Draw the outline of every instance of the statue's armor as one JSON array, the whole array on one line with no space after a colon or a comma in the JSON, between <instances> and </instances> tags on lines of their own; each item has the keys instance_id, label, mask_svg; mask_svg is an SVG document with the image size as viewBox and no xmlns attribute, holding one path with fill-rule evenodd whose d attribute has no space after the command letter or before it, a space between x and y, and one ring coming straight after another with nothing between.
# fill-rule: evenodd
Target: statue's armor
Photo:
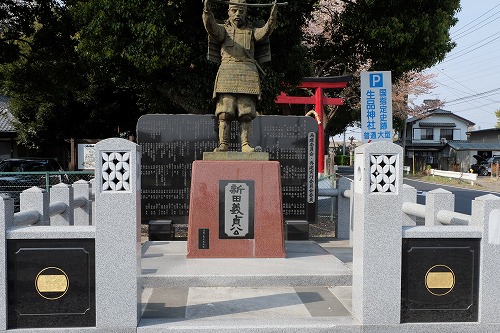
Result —
<instances>
[{"instance_id":1,"label":"statue's armor","mask_svg":"<svg viewBox=\"0 0 500 333\"><path fill-rule=\"evenodd\" d=\"M205 0L202 17L204 26L209 36L208 60L220 64L215 83L213 95L217 100L215 113L218 119L219 129L219 145L214 151L228 151L230 138L230 122L236 118L240 124L241 152L252 152L256 150L250 146L250 136L252 132L252 120L256 115L256 100L260 97L261 91L259 73L263 71L258 62L271 61L269 42L268 38L276 24L277 6L274 4L267 22L253 26L246 21L246 9L240 6L236 7L231 2L228 11L229 19L223 24L217 23L210 8L210 2ZM245 4L247 0L233 0L238 4Z\"/></svg>"},{"instance_id":2,"label":"statue's armor","mask_svg":"<svg viewBox=\"0 0 500 333\"><path fill-rule=\"evenodd\" d=\"M270 54L269 39L267 38L262 43L256 43L254 36L254 27L248 26L240 29L232 26L229 22L224 23L225 37L223 43L219 44L209 37L208 59L212 61L220 64L214 87L214 97L219 93L238 93L255 95L260 96L261 92L258 67L256 62L263 62L270 61Z\"/></svg>"}]
</instances>

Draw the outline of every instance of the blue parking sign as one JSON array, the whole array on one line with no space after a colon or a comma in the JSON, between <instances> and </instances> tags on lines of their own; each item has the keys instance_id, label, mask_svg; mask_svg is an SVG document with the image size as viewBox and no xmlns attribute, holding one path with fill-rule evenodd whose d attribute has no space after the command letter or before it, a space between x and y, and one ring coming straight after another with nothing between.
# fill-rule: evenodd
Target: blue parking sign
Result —
<instances>
[{"instance_id":1,"label":"blue parking sign","mask_svg":"<svg viewBox=\"0 0 500 333\"><path fill-rule=\"evenodd\" d=\"M391 71L385 71L381 72L361 72L361 113L362 139L364 143L379 141L387 141L392 142L393 136L392 111L392 92Z\"/></svg>"},{"instance_id":2,"label":"blue parking sign","mask_svg":"<svg viewBox=\"0 0 500 333\"><path fill-rule=\"evenodd\" d=\"M370 87L375 87L375 88L384 86L383 74L382 73L378 73L376 74L370 74L369 77Z\"/></svg>"}]
</instances>

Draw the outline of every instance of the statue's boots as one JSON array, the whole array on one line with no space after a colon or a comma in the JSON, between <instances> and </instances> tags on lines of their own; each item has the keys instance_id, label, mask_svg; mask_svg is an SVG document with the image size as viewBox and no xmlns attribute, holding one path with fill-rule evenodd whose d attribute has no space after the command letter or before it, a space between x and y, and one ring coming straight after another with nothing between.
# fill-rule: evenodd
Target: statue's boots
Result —
<instances>
[{"instance_id":1,"label":"statue's boots","mask_svg":"<svg viewBox=\"0 0 500 333\"><path fill-rule=\"evenodd\" d=\"M253 152L256 150L252 147L251 147L249 143L251 134L252 134L252 122L250 121L248 122L240 122L240 127L241 147L241 151L244 152Z\"/></svg>"},{"instance_id":2,"label":"statue's boots","mask_svg":"<svg viewBox=\"0 0 500 333\"><path fill-rule=\"evenodd\" d=\"M230 122L228 121L223 120L219 120L219 143L218 147L214 149L214 152L223 152L228 151L229 147L230 131Z\"/></svg>"}]
</instances>

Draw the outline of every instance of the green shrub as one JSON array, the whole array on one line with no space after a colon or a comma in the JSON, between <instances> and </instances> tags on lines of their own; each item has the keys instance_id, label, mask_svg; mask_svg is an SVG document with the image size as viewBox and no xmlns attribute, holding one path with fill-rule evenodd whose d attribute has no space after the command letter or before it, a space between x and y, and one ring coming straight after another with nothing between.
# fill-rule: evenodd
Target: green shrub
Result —
<instances>
[{"instance_id":1,"label":"green shrub","mask_svg":"<svg viewBox=\"0 0 500 333\"><path fill-rule=\"evenodd\" d=\"M347 155L336 155L334 160L336 165L349 165L349 156Z\"/></svg>"}]
</instances>

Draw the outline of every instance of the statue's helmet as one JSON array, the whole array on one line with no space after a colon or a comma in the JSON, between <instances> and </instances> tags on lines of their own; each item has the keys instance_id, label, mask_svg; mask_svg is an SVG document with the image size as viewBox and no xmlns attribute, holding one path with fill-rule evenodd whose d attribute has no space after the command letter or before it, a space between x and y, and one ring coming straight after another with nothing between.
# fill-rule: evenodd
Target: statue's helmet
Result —
<instances>
[{"instance_id":1,"label":"statue's helmet","mask_svg":"<svg viewBox=\"0 0 500 333\"><path fill-rule=\"evenodd\" d=\"M230 0L230 3L229 8L236 7L241 7L245 6L244 7L246 8L245 3L246 5L246 0ZM238 4L242 4L244 6L238 6L240 5Z\"/></svg>"}]
</instances>

